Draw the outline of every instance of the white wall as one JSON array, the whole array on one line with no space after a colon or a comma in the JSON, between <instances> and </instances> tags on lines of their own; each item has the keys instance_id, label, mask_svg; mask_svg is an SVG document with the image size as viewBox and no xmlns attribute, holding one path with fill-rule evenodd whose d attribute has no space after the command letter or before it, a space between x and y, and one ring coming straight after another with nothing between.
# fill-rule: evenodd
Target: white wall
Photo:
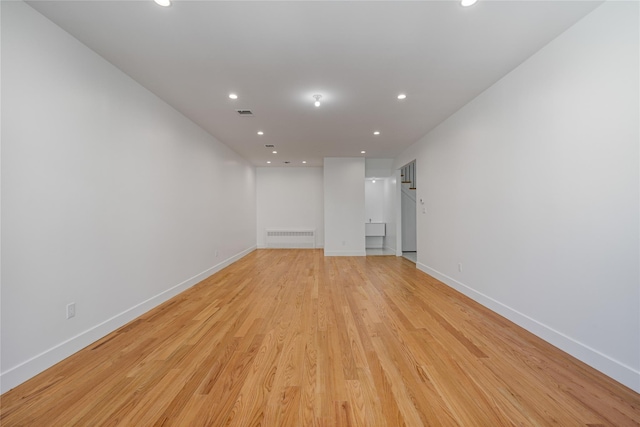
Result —
<instances>
[{"instance_id":1,"label":"white wall","mask_svg":"<svg viewBox=\"0 0 640 427\"><path fill-rule=\"evenodd\" d=\"M258 247L265 247L265 229L315 229L316 247L324 247L324 213L323 170L319 167L281 167L258 167L256 172L257 180L257 241Z\"/></svg>"},{"instance_id":2,"label":"white wall","mask_svg":"<svg viewBox=\"0 0 640 427\"><path fill-rule=\"evenodd\" d=\"M384 248L395 251L397 242L396 239L396 230L395 211L396 207L395 194L395 176L393 168L394 159L368 158L365 161L365 221L382 222L386 223L386 237L366 237L366 248ZM376 184L372 183L371 178L376 178Z\"/></svg>"},{"instance_id":3,"label":"white wall","mask_svg":"<svg viewBox=\"0 0 640 427\"><path fill-rule=\"evenodd\" d=\"M382 222L386 223L386 237L366 237L366 248L385 248L395 252L396 247L395 194L396 179L393 175L385 178L375 178L375 184L371 178L365 178L365 222Z\"/></svg>"},{"instance_id":4,"label":"white wall","mask_svg":"<svg viewBox=\"0 0 640 427\"><path fill-rule=\"evenodd\" d=\"M256 235L255 170L240 157L121 72L22 2L2 2L2 283L1 322L2 392L20 383L216 271L254 248ZM65 306L72 301L77 304L77 317L65 320Z\"/></svg>"},{"instance_id":5,"label":"white wall","mask_svg":"<svg viewBox=\"0 0 640 427\"><path fill-rule=\"evenodd\" d=\"M365 216L364 221L377 223L384 222L384 187L384 179L379 178L374 180L374 179L367 178L365 181ZM384 248L384 237L380 236L365 236L365 248Z\"/></svg>"},{"instance_id":6,"label":"white wall","mask_svg":"<svg viewBox=\"0 0 640 427\"><path fill-rule=\"evenodd\" d=\"M324 158L324 207L325 231L324 252L325 256L365 256L365 233L363 220L365 211L364 189L365 167L364 158Z\"/></svg>"},{"instance_id":7,"label":"white wall","mask_svg":"<svg viewBox=\"0 0 640 427\"><path fill-rule=\"evenodd\" d=\"M384 239L384 246L385 248L395 252L397 247L396 226L396 176L391 176L383 180L384 188L383 192L384 202L383 220L386 224L386 235Z\"/></svg>"},{"instance_id":8,"label":"white wall","mask_svg":"<svg viewBox=\"0 0 640 427\"><path fill-rule=\"evenodd\" d=\"M393 169L394 159L374 158L365 158L365 178L378 178L389 177L393 175Z\"/></svg>"},{"instance_id":9,"label":"white wall","mask_svg":"<svg viewBox=\"0 0 640 427\"><path fill-rule=\"evenodd\" d=\"M606 2L455 114L395 160L397 167L417 157L418 196L425 199L426 214L418 214L418 267L440 279L640 393L640 324L639 88L638 2Z\"/></svg>"},{"instance_id":10,"label":"white wall","mask_svg":"<svg viewBox=\"0 0 640 427\"><path fill-rule=\"evenodd\" d=\"M365 214L363 220L366 222L384 222L383 218L384 216L384 191L385 185L383 179L371 180L373 179L365 179Z\"/></svg>"}]
</instances>

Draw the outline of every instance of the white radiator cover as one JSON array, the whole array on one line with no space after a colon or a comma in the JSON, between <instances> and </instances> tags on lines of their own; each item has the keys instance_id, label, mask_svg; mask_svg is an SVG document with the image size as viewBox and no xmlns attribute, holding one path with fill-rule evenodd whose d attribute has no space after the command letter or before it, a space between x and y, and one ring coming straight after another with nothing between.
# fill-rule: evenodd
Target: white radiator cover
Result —
<instances>
[{"instance_id":1,"label":"white radiator cover","mask_svg":"<svg viewBox=\"0 0 640 427\"><path fill-rule=\"evenodd\" d=\"M265 233L265 248L315 248L315 229L296 230L288 229L267 229Z\"/></svg>"}]
</instances>

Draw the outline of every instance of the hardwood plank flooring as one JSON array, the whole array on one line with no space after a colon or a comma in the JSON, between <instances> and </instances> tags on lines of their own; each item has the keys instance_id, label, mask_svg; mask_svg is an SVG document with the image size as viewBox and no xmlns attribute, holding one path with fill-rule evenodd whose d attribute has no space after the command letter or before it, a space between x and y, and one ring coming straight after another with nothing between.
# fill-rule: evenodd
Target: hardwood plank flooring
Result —
<instances>
[{"instance_id":1,"label":"hardwood plank flooring","mask_svg":"<svg viewBox=\"0 0 640 427\"><path fill-rule=\"evenodd\" d=\"M258 250L0 397L0 425L5 426L362 426L375 427L462 426L640 426L640 395L610 379L416 269L415 264L397 257L324 257L322 250Z\"/></svg>"}]
</instances>

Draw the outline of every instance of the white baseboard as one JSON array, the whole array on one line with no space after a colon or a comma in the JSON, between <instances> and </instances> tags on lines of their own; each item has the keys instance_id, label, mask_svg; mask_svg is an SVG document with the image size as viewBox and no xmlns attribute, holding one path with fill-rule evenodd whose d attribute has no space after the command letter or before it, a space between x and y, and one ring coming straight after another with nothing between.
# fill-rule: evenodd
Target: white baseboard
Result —
<instances>
[{"instance_id":1,"label":"white baseboard","mask_svg":"<svg viewBox=\"0 0 640 427\"><path fill-rule=\"evenodd\" d=\"M38 374L80 350L86 347L157 306L182 292L240 259L257 248L253 246L162 292L136 305L45 351L0 374L0 393L4 393Z\"/></svg>"},{"instance_id":2,"label":"white baseboard","mask_svg":"<svg viewBox=\"0 0 640 427\"><path fill-rule=\"evenodd\" d=\"M608 376L640 394L640 372L564 334L478 291L424 264L417 262L417 268L428 274L516 324Z\"/></svg>"},{"instance_id":3,"label":"white baseboard","mask_svg":"<svg viewBox=\"0 0 640 427\"><path fill-rule=\"evenodd\" d=\"M324 252L324 256L366 256L366 250L360 251L327 251L325 248Z\"/></svg>"},{"instance_id":4,"label":"white baseboard","mask_svg":"<svg viewBox=\"0 0 640 427\"><path fill-rule=\"evenodd\" d=\"M297 249L304 250L313 249L323 249L323 246L321 245L316 245L315 247L311 248L312 247L306 248L288 248L268 247L262 244L257 246L257 249Z\"/></svg>"}]
</instances>

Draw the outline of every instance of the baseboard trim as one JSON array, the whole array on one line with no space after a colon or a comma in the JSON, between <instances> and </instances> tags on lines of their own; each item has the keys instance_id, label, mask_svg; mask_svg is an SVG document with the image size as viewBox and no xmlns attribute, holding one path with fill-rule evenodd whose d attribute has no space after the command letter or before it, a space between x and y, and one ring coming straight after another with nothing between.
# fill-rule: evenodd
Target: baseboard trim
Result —
<instances>
[{"instance_id":1,"label":"baseboard trim","mask_svg":"<svg viewBox=\"0 0 640 427\"><path fill-rule=\"evenodd\" d=\"M327 251L325 248L324 252L324 256L366 256L366 250L360 251Z\"/></svg>"},{"instance_id":2,"label":"baseboard trim","mask_svg":"<svg viewBox=\"0 0 640 427\"><path fill-rule=\"evenodd\" d=\"M417 268L425 273L430 275L463 294L553 345L624 385L639 393L640 393L640 371L622 363L528 316L432 268L424 264L417 262Z\"/></svg>"},{"instance_id":3,"label":"baseboard trim","mask_svg":"<svg viewBox=\"0 0 640 427\"><path fill-rule=\"evenodd\" d=\"M0 393L4 393L17 386L105 336L152 309L240 259L255 250L257 246L253 246L217 264L166 290L76 335L0 374Z\"/></svg>"},{"instance_id":4,"label":"baseboard trim","mask_svg":"<svg viewBox=\"0 0 640 427\"><path fill-rule=\"evenodd\" d=\"M301 247L289 247L291 248L283 247L268 247L264 245L259 245L258 244L257 249L291 249L310 250L323 249L323 246L307 247L309 248Z\"/></svg>"},{"instance_id":5,"label":"baseboard trim","mask_svg":"<svg viewBox=\"0 0 640 427\"><path fill-rule=\"evenodd\" d=\"M384 248L383 249L387 251L393 252L395 255L396 253L397 252L395 247L384 246Z\"/></svg>"}]
</instances>

